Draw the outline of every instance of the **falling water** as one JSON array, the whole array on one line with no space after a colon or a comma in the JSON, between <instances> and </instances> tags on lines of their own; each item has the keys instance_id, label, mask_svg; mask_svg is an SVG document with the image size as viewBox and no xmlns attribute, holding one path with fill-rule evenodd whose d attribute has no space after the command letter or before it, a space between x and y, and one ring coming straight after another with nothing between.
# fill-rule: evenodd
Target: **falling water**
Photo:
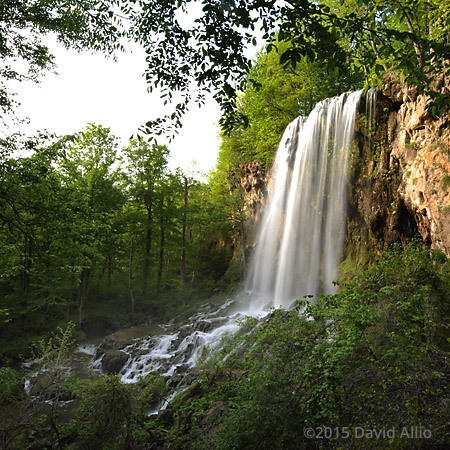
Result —
<instances>
[{"instance_id":1,"label":"falling water","mask_svg":"<svg viewBox=\"0 0 450 450\"><path fill-rule=\"evenodd\" d=\"M169 377L183 368L193 368L201 349L206 345L213 347L218 346L222 336L227 333L234 333L239 327L236 323L236 319L246 314L263 315L268 312L267 306L289 306L294 300L306 295L321 292L332 293L345 234L346 210L347 169L353 137L355 119L362 91L342 95L319 103L306 120L300 117L287 127L278 150L272 173L272 186L264 213L251 271L246 283L250 296L250 304L242 304L243 297L234 307L234 316L228 310L207 312L200 311L189 319L188 323L176 331L142 340L122 350L131 356L121 372L123 382L134 382L140 376L155 370L160 370ZM222 307L231 306L231 301Z\"/></svg>"},{"instance_id":2,"label":"falling water","mask_svg":"<svg viewBox=\"0 0 450 450\"><path fill-rule=\"evenodd\" d=\"M323 101L318 104L307 119L299 118L290 124L286 130L278 150L272 171L273 183L262 220L256 247L246 287L251 296L250 311L264 310L269 306L290 306L294 300L310 294L335 292L333 282L337 276L337 270L345 235L347 170L354 131L354 123L362 90Z\"/></svg>"},{"instance_id":3,"label":"falling water","mask_svg":"<svg viewBox=\"0 0 450 450\"><path fill-rule=\"evenodd\" d=\"M136 382L142 376L157 370L169 380L172 395L186 388L193 381L188 372L197 364L198 357L205 346L212 348L220 346L221 337L228 333L234 333L240 328L235 320L247 314L260 315L267 313L269 306L290 306L294 300L309 294L334 292L333 282L337 276L337 270L345 236L347 173L355 119L362 90L323 101L318 104L307 119L299 118L287 127L277 153L272 172L272 184L262 220L252 265L246 284L251 300L244 303L235 304L233 315L230 311L234 302L230 299L218 308L210 304L201 309L183 325L175 328L170 324L161 327L162 332L116 348L129 358L119 372L124 383ZM105 349L91 347L81 347L78 351L91 355L93 369L102 370ZM167 402L155 406L156 410L167 406Z\"/></svg>"}]
</instances>

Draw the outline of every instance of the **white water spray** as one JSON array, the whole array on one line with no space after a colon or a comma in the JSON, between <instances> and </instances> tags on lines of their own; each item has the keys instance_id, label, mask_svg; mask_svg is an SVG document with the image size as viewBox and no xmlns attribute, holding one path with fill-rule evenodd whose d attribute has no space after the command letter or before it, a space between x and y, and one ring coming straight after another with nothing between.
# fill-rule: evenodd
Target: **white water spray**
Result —
<instances>
[{"instance_id":1,"label":"white water spray","mask_svg":"<svg viewBox=\"0 0 450 450\"><path fill-rule=\"evenodd\" d=\"M246 282L246 289L251 298L249 311L263 311L272 306L290 307L296 299L319 293L331 293L335 291L333 282L337 277L337 270L345 236L347 193L347 171L354 132L354 123L362 90L323 101L318 104L307 119L299 118L290 124L286 130L278 150L272 172L273 183L262 219L255 252L251 263L249 276Z\"/></svg>"},{"instance_id":2,"label":"white water spray","mask_svg":"<svg viewBox=\"0 0 450 450\"><path fill-rule=\"evenodd\" d=\"M157 370L167 378L172 393L170 397L154 407L152 413L165 407L173 396L187 387L192 381L188 371L196 366L203 347L219 348L223 335L235 333L240 327L235 321L245 315L262 316L268 313L268 307L279 306L289 308L296 299L319 293L332 293L345 237L347 193L347 175L355 122L359 101L363 91L354 92L320 102L307 119L298 118L287 127L277 153L272 172L271 188L262 218L257 244L245 288L250 295L241 296L239 305L230 299L218 308L210 304L203 307L184 324L176 329L170 324L164 327L161 334L135 340L132 344L120 347L120 351L128 356L128 360L119 372L124 383L134 383L147 374ZM93 345L80 347L79 352L92 356L92 367L100 371L103 365L104 354L97 355L97 348ZM368 110L372 111L376 96L375 91L369 91ZM374 115L368 116L366 111L370 124ZM230 314L230 308L234 309L234 314Z\"/></svg>"}]
</instances>

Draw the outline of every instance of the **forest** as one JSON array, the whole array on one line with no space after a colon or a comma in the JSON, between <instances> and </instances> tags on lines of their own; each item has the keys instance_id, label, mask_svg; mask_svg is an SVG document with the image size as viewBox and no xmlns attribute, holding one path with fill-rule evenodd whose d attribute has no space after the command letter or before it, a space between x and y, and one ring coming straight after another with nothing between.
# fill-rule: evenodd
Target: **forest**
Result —
<instances>
[{"instance_id":1,"label":"forest","mask_svg":"<svg viewBox=\"0 0 450 450\"><path fill-rule=\"evenodd\" d=\"M267 175L285 127L299 115L307 116L321 100L350 91L382 85L388 75L428 97L427 113L441 122L435 139L448 132L450 99L450 6L447 1L335 0L277 2L273 0L202 1L106 0L4 0L0 8L0 102L2 121L19 121L12 85L31 79L36 81L58 64L44 37L55 36L66 48L96 52L112 58L124 51L126 41L138 44L146 51L146 80L150 91L159 92L173 111L140 125L140 133L123 144L108 127L91 123L72 135L2 133L0 145L0 447L7 449L190 449L409 448L443 449L449 446L450 268L448 258L419 235L388 247L380 239L365 257L343 270L336 294L322 295L315 303L301 298L292 310L276 309L260 322L251 317L240 319L240 332L224 338L219 351L208 353L207 347L193 370L189 387L172 399L168 408L153 416L147 412L162 399L170 396L168 379L156 370L133 384L124 384L116 373L77 378L64 373L76 347L85 342L136 325L187 320L206 302L221 304L240 290L248 268L246 245L249 223L248 192L241 181L247 164L257 163ZM209 94L221 105L221 143L216 167L204 180L183 168L169 169L170 145L158 145L158 136L173 136L182 125L184 115L192 104L202 105ZM32 399L26 391L27 367L49 374L52 383L39 392L48 402ZM181 18L192 13L194 3L202 11L188 27ZM259 45L264 44L254 60L245 56L248 45ZM396 431L383 439L369 437L371 430Z\"/></svg>"},{"instance_id":2,"label":"forest","mask_svg":"<svg viewBox=\"0 0 450 450\"><path fill-rule=\"evenodd\" d=\"M4 330L2 352L4 359L22 353L21 340L29 341L28 333L38 335L49 331L62 321L74 320L82 330L85 316L95 315L127 318L132 323L134 315L157 315L164 304L166 312L172 306L169 292L176 293L177 301L183 303L192 296L210 293L227 269L231 256L231 249L219 241L232 229L233 219L229 206L212 202L214 187L199 182L181 170L171 173L167 167L168 148L140 140L131 140L128 147L119 149L116 140L108 129L92 124L75 136L67 136L47 146L35 141L26 141L23 145L36 147L25 149L31 156L7 159L2 166L2 316L7 326Z\"/></svg>"}]
</instances>

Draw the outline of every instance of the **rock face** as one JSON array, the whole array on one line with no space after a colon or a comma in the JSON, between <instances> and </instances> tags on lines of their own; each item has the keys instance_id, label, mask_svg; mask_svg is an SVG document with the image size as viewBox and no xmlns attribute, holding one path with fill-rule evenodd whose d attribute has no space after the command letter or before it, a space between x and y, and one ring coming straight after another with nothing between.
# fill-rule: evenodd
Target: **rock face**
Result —
<instances>
[{"instance_id":1,"label":"rock face","mask_svg":"<svg viewBox=\"0 0 450 450\"><path fill-rule=\"evenodd\" d=\"M367 114L362 114L358 126L358 144L352 155L351 177L349 186L350 198L347 244L347 252L360 257L363 246L373 252L381 249L396 241L404 242L406 238L419 234L423 240L450 257L450 134L448 129L439 136L439 128L444 119L432 119L427 109L427 98L418 94L418 88L401 85L391 74L377 93L376 110L372 125L367 123ZM449 89L449 80L443 80L443 89Z\"/></svg>"},{"instance_id":2,"label":"rock face","mask_svg":"<svg viewBox=\"0 0 450 450\"><path fill-rule=\"evenodd\" d=\"M228 178L228 182L230 193L236 192L241 193L243 206L247 219L245 226L248 247L252 245L255 238L254 234L259 222L267 193L267 189L270 178L268 171L265 170L259 162L254 161L246 164L240 164L238 169L229 174Z\"/></svg>"},{"instance_id":3,"label":"rock face","mask_svg":"<svg viewBox=\"0 0 450 450\"><path fill-rule=\"evenodd\" d=\"M270 177L268 173L259 162L254 161L249 163L239 165L239 167L228 175L228 183L230 194L237 196L235 204L239 205L236 211L240 217L237 217L236 223L240 223L233 238L234 255L233 260L239 260L242 265L241 270L245 270L244 267L249 260L257 237L258 230L258 226L265 201L267 193L267 188L270 181ZM245 221L241 219L245 217Z\"/></svg>"},{"instance_id":4,"label":"rock face","mask_svg":"<svg viewBox=\"0 0 450 450\"><path fill-rule=\"evenodd\" d=\"M432 119L427 112L426 107L427 99L423 96L409 96L405 95L405 100L397 112L392 112L389 117L391 128L396 125L396 132L390 132L391 142L391 158L395 158L399 161L401 173L401 181L397 193L415 219L418 230L424 239L429 242L435 247L450 257L450 143L448 130L440 137L438 131L442 121ZM407 87L400 90L408 92Z\"/></svg>"},{"instance_id":5,"label":"rock face","mask_svg":"<svg viewBox=\"0 0 450 450\"><path fill-rule=\"evenodd\" d=\"M374 115L370 117L366 100L362 100L356 128L356 144L352 150L349 184L349 210L347 232L346 257L358 263L367 259L368 255L382 250L394 242L403 242L419 234L423 240L450 257L450 130L444 129L440 136L439 129L444 120L432 118L427 109L427 100L416 87L406 86L399 81L394 72L386 77L381 88L377 90ZM230 192L238 186L244 194L247 216L245 250L251 249L255 243L257 227L270 180L268 172L263 170L256 162L240 166L239 173L230 174ZM450 77L442 77L440 84L444 92L450 92Z\"/></svg>"}]
</instances>

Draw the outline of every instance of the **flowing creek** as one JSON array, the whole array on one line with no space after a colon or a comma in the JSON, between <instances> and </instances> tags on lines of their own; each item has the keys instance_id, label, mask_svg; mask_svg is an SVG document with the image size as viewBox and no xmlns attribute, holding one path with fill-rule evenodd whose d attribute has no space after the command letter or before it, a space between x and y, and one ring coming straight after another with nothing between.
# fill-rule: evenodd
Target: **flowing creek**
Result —
<instances>
[{"instance_id":1,"label":"flowing creek","mask_svg":"<svg viewBox=\"0 0 450 450\"><path fill-rule=\"evenodd\" d=\"M120 339L119 332L106 337L100 344L84 344L78 348L78 360L88 360L93 371L119 374L123 383L134 383L151 372L157 371L166 377L172 396L189 386L195 379L196 365L205 348L217 349L223 336L235 333L239 328L236 320L245 316L262 317L268 314L270 307L282 306L288 308L298 299L307 294L332 293L344 242L347 198L347 168L350 157L356 116L363 90L319 102L307 119L298 118L288 126L281 141L272 170L272 180L261 223L253 258L243 292L234 299L229 299L219 306L208 302L183 324L167 323L149 332L144 328L141 336L134 339ZM154 412L166 406L170 398L155 407Z\"/></svg>"}]
</instances>

